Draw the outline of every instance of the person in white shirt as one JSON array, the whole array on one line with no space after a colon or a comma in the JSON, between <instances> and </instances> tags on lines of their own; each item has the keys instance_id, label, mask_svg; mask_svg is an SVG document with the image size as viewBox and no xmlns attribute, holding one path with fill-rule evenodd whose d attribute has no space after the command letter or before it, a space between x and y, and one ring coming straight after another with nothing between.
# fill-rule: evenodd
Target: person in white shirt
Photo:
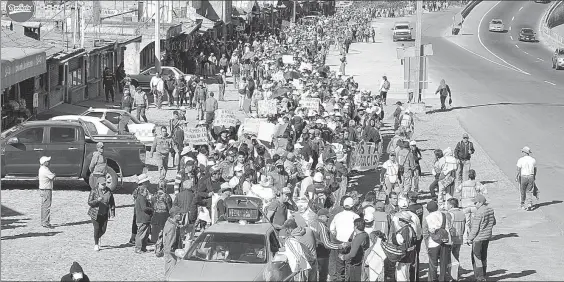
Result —
<instances>
[{"instance_id":1,"label":"person in white shirt","mask_svg":"<svg viewBox=\"0 0 564 282\"><path fill-rule=\"evenodd\" d=\"M330 225L330 232L340 243L351 242L352 240L352 236L355 230L354 225L354 220L361 217L359 215L352 211L354 205L354 201L352 197L348 197L343 200L343 206L344 210L336 214L332 221ZM343 279L334 279L340 277L344 278L345 272L345 262L338 257L339 251L337 250L333 250L329 259L334 260L335 269L333 269L333 274L331 278L331 281L337 280L338 281Z\"/></svg>"},{"instance_id":2,"label":"person in white shirt","mask_svg":"<svg viewBox=\"0 0 564 282\"><path fill-rule=\"evenodd\" d=\"M383 174L381 183L384 183L384 186L388 195L393 191L400 192L396 190L399 189L398 177L399 165L396 159L396 154L393 150L389 155L389 159L383 163L381 173Z\"/></svg>"},{"instance_id":3,"label":"person in white shirt","mask_svg":"<svg viewBox=\"0 0 564 282\"><path fill-rule=\"evenodd\" d=\"M390 83L387 78L387 76L382 76L383 80L381 82L379 90L380 92L380 96L384 105L386 105L387 94L390 88Z\"/></svg>"},{"instance_id":4,"label":"person in white shirt","mask_svg":"<svg viewBox=\"0 0 564 282\"><path fill-rule=\"evenodd\" d=\"M39 188L42 202L41 209L41 223L43 227L51 229L54 228L50 223L50 210L52 202L52 195L53 183L55 175L49 168L51 157L44 156L39 159L40 164L39 173L38 171Z\"/></svg>"},{"instance_id":5,"label":"person in white shirt","mask_svg":"<svg viewBox=\"0 0 564 282\"><path fill-rule=\"evenodd\" d=\"M434 201L430 201L427 205L427 209L429 213L423 220L422 235L423 233L423 242L427 251L429 260L429 269L428 273L429 281L447 281L447 270L451 260L451 245L438 242L433 239L433 234L443 226L443 216L445 221L444 227L449 226L447 222L446 223L447 218L438 208L438 204ZM440 269L439 277L437 277L437 270Z\"/></svg>"},{"instance_id":6,"label":"person in white shirt","mask_svg":"<svg viewBox=\"0 0 564 282\"><path fill-rule=\"evenodd\" d=\"M532 153L529 147L525 146L521 151L524 155L517 161L517 171L516 180L520 185L520 204L522 209L529 211L533 209L532 200L533 194L534 194L536 174L537 174L536 160L529 155Z\"/></svg>"},{"instance_id":7,"label":"person in white shirt","mask_svg":"<svg viewBox=\"0 0 564 282\"><path fill-rule=\"evenodd\" d=\"M155 104L158 109L161 109L162 103L162 98L164 94L164 82L161 77L161 73L156 73L154 77L152 78L150 82L150 86L152 91L155 96Z\"/></svg>"}]
</instances>

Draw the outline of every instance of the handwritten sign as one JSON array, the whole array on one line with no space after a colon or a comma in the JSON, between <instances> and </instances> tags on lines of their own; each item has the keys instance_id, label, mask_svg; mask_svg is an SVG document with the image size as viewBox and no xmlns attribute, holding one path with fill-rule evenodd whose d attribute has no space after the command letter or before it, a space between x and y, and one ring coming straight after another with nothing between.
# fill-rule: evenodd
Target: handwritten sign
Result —
<instances>
[{"instance_id":1,"label":"handwritten sign","mask_svg":"<svg viewBox=\"0 0 564 282\"><path fill-rule=\"evenodd\" d=\"M242 127L243 129L243 133L252 134L258 134L259 130L260 123L262 122L266 122L266 119L252 118L246 118Z\"/></svg>"},{"instance_id":2,"label":"handwritten sign","mask_svg":"<svg viewBox=\"0 0 564 282\"><path fill-rule=\"evenodd\" d=\"M293 55L283 55L282 58L282 62L285 64L293 64L295 63Z\"/></svg>"},{"instance_id":3,"label":"handwritten sign","mask_svg":"<svg viewBox=\"0 0 564 282\"><path fill-rule=\"evenodd\" d=\"M259 126L259 130L257 135L257 139L265 141L270 143L272 141L277 129L275 124L270 123L266 122L261 122Z\"/></svg>"},{"instance_id":4,"label":"handwritten sign","mask_svg":"<svg viewBox=\"0 0 564 282\"><path fill-rule=\"evenodd\" d=\"M188 128L184 130L184 132L185 140L191 145L203 145L208 144L208 135L207 128L203 127L199 127L197 128Z\"/></svg>"},{"instance_id":5,"label":"handwritten sign","mask_svg":"<svg viewBox=\"0 0 564 282\"><path fill-rule=\"evenodd\" d=\"M258 101L258 109L257 111L259 116L261 116L274 115L278 113L277 103L276 100L262 100Z\"/></svg>"},{"instance_id":6,"label":"handwritten sign","mask_svg":"<svg viewBox=\"0 0 564 282\"><path fill-rule=\"evenodd\" d=\"M303 98L301 99L300 100L300 105L301 107L316 111L319 111L320 101L320 99L318 98Z\"/></svg>"},{"instance_id":7,"label":"handwritten sign","mask_svg":"<svg viewBox=\"0 0 564 282\"><path fill-rule=\"evenodd\" d=\"M214 121L214 126L220 126L231 127L231 126L235 127L237 123L237 119L234 114L234 113L228 110L221 109L217 109Z\"/></svg>"},{"instance_id":8,"label":"handwritten sign","mask_svg":"<svg viewBox=\"0 0 564 282\"><path fill-rule=\"evenodd\" d=\"M378 148L375 143L362 143L354 147L352 156L351 161L352 166L351 166L353 170L361 171L365 171L378 168L379 160Z\"/></svg>"}]
</instances>

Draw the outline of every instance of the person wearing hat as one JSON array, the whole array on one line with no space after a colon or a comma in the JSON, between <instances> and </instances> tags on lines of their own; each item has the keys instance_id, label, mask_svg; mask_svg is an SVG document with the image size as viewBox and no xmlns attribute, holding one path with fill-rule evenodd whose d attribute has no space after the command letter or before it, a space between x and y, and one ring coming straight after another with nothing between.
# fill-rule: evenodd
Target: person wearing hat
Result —
<instances>
[{"instance_id":1,"label":"person wearing hat","mask_svg":"<svg viewBox=\"0 0 564 282\"><path fill-rule=\"evenodd\" d=\"M355 220L361 217L353 211L354 201L352 197L345 197L342 202L343 210L335 215L330 225L330 232L339 243L343 243L350 242L355 230ZM331 281L344 281L345 277L345 263L343 259L339 257L340 253L336 250L332 252L330 259L334 262L331 264L335 266L331 274Z\"/></svg>"},{"instance_id":2,"label":"person wearing hat","mask_svg":"<svg viewBox=\"0 0 564 282\"><path fill-rule=\"evenodd\" d=\"M111 217L115 217L115 209L116 207L114 197L112 193L106 184L106 179L102 178L98 178L98 183L97 188L92 189L89 194L88 203L89 207L88 214L92 221L94 229L94 250L99 252L101 243L100 242L101 237L105 234L108 220Z\"/></svg>"},{"instance_id":3,"label":"person wearing hat","mask_svg":"<svg viewBox=\"0 0 564 282\"><path fill-rule=\"evenodd\" d=\"M400 182L399 186L404 193L406 193L412 189L412 184L413 174L415 173L416 165L414 156L410 149L409 141L405 140L399 142L399 149L396 153L398 166L398 175Z\"/></svg>"},{"instance_id":4,"label":"person wearing hat","mask_svg":"<svg viewBox=\"0 0 564 282\"><path fill-rule=\"evenodd\" d=\"M52 198L53 182L56 176L49 168L50 164L51 157L43 156L39 159L40 167L38 172L39 188L41 199L41 224L43 227L51 229L54 228L50 223L50 218L51 212L50 210L52 202Z\"/></svg>"},{"instance_id":5,"label":"person wearing hat","mask_svg":"<svg viewBox=\"0 0 564 282\"><path fill-rule=\"evenodd\" d=\"M124 89L123 97L121 103L121 109L126 111L130 114L134 104L134 100L133 97L132 97L129 89L127 88Z\"/></svg>"},{"instance_id":6,"label":"person wearing hat","mask_svg":"<svg viewBox=\"0 0 564 282\"><path fill-rule=\"evenodd\" d=\"M365 220L361 218L357 218L353 220L354 231L352 235L353 238L351 244L350 251L346 254L342 254L338 257L344 261L345 261L345 281L361 281L362 279L363 266L364 264L365 253L370 246L370 241L369 236L365 230Z\"/></svg>"},{"instance_id":7,"label":"person wearing hat","mask_svg":"<svg viewBox=\"0 0 564 282\"><path fill-rule=\"evenodd\" d=\"M384 186L388 195L393 191L396 191L399 187L399 165L396 159L396 153L392 151L389 154L389 159L382 164L382 168L381 172L380 183L384 183Z\"/></svg>"},{"instance_id":8,"label":"person wearing hat","mask_svg":"<svg viewBox=\"0 0 564 282\"><path fill-rule=\"evenodd\" d=\"M390 88L390 83L386 76L382 76L382 81L379 88L380 96L384 105L386 105L387 95L388 92Z\"/></svg>"},{"instance_id":9,"label":"person wearing hat","mask_svg":"<svg viewBox=\"0 0 564 282\"><path fill-rule=\"evenodd\" d=\"M492 232L493 228L496 224L496 220L493 209L488 206L486 199L483 195L479 194L474 197L475 205L477 209L472 219L472 224L470 229L470 233L468 237L468 243L472 245L472 261L475 277L477 281L486 281L487 275L487 255L489 242L492 238Z\"/></svg>"},{"instance_id":10,"label":"person wearing hat","mask_svg":"<svg viewBox=\"0 0 564 282\"><path fill-rule=\"evenodd\" d=\"M145 91L139 90L141 91L136 91L134 97L134 104L136 108L136 116L138 120L143 120L144 122L148 122L146 115L146 110L148 109L149 105L149 101L148 99Z\"/></svg>"},{"instance_id":11,"label":"person wearing hat","mask_svg":"<svg viewBox=\"0 0 564 282\"><path fill-rule=\"evenodd\" d=\"M168 275L176 263L177 257L176 259L175 252L177 248L178 250L180 244L179 240L181 239L180 234L180 229L182 226L182 214L179 207L173 206L169 212L169 216L166 221L163 230L163 251L165 263L165 276L169 276Z\"/></svg>"},{"instance_id":12,"label":"person wearing hat","mask_svg":"<svg viewBox=\"0 0 564 282\"><path fill-rule=\"evenodd\" d=\"M425 218L422 226L423 242L429 258L429 273L428 271L429 281L447 281L448 266L451 260L451 252L450 245L444 243L433 234L441 234L439 231L446 232L444 228L442 228L444 222L447 227L447 218L445 214L439 210L438 202L431 200L426 207L428 214ZM440 268L439 276L437 277L437 269Z\"/></svg>"},{"instance_id":13,"label":"person wearing hat","mask_svg":"<svg viewBox=\"0 0 564 282\"><path fill-rule=\"evenodd\" d=\"M90 174L89 179L90 188L93 189L97 188L98 184L98 178L105 178L107 173L107 163L106 159L103 154L104 152L104 145L101 141L96 144L96 151L92 155L89 167Z\"/></svg>"},{"instance_id":14,"label":"person wearing hat","mask_svg":"<svg viewBox=\"0 0 564 282\"><path fill-rule=\"evenodd\" d=\"M218 165L219 168L221 172L221 176L223 181L226 182L230 180L233 177L234 173L234 167L235 159L237 155L237 152L235 148L228 149L225 155L225 159L221 161Z\"/></svg>"},{"instance_id":15,"label":"person wearing hat","mask_svg":"<svg viewBox=\"0 0 564 282\"><path fill-rule=\"evenodd\" d=\"M306 189L306 197L311 201L315 201L317 205L321 208L329 208L328 203L328 199L330 192L326 184L324 175L320 172L316 172L313 177L313 184L309 185Z\"/></svg>"},{"instance_id":16,"label":"person wearing hat","mask_svg":"<svg viewBox=\"0 0 564 282\"><path fill-rule=\"evenodd\" d=\"M520 193L520 204L522 209L529 211L533 209L533 201L532 197L538 192L535 182L536 180L537 170L536 161L531 155L531 149L526 146L521 149L522 156L517 163L517 167L516 182L519 183ZM538 199L538 193L537 196Z\"/></svg>"},{"instance_id":17,"label":"person wearing hat","mask_svg":"<svg viewBox=\"0 0 564 282\"><path fill-rule=\"evenodd\" d=\"M292 192L290 188L284 187L278 195L277 199L273 200L266 208L266 217L273 225L277 230L281 230L288 217L288 210L297 211L298 207L292 198Z\"/></svg>"},{"instance_id":18,"label":"person wearing hat","mask_svg":"<svg viewBox=\"0 0 564 282\"><path fill-rule=\"evenodd\" d=\"M399 101L395 103L396 107L396 108L392 116L394 117L394 130L398 130L400 127L401 123L401 119L403 115L404 114L402 114L404 110L402 106L402 102Z\"/></svg>"},{"instance_id":19,"label":"person wearing hat","mask_svg":"<svg viewBox=\"0 0 564 282\"><path fill-rule=\"evenodd\" d=\"M140 254L146 252L146 246L147 246L150 228L151 218L153 214L153 210L152 206L150 202L150 194L148 189L139 189L138 193L135 199L135 206L134 208L137 227L137 231L135 239L135 253ZM138 181L148 181L147 176L140 175Z\"/></svg>"},{"instance_id":20,"label":"person wearing hat","mask_svg":"<svg viewBox=\"0 0 564 282\"><path fill-rule=\"evenodd\" d=\"M407 139L412 139L412 137L414 133L414 121L413 116L410 109L408 107L403 113L400 118L400 127L402 127L403 128L406 135Z\"/></svg>"},{"instance_id":21,"label":"person wearing hat","mask_svg":"<svg viewBox=\"0 0 564 282\"><path fill-rule=\"evenodd\" d=\"M464 133L461 141L457 143L454 152L454 156L458 161L457 178L460 184L464 181L468 180L468 172L471 168L471 164L470 160L472 155L475 152L473 144L469 139L469 135L466 133Z\"/></svg>"},{"instance_id":22,"label":"person wearing hat","mask_svg":"<svg viewBox=\"0 0 564 282\"><path fill-rule=\"evenodd\" d=\"M174 109L173 114L173 118L169 122L169 126L171 134L172 146L171 153L173 157L173 165L179 169L180 163L180 154L183 148L184 144L184 138L185 134L184 129L185 121L181 120L179 111Z\"/></svg>"},{"instance_id":23,"label":"person wearing hat","mask_svg":"<svg viewBox=\"0 0 564 282\"><path fill-rule=\"evenodd\" d=\"M410 268L412 264L415 264L417 255L416 251L417 237L418 236L417 232L413 227L414 222L413 221L414 217L418 224L417 216L409 211L400 211L402 212L395 213L392 219L395 231L393 235L389 237L389 242L399 247L399 249L406 251L406 255L396 263L396 281L414 281L410 279Z\"/></svg>"},{"instance_id":24,"label":"person wearing hat","mask_svg":"<svg viewBox=\"0 0 564 282\"><path fill-rule=\"evenodd\" d=\"M160 177L160 180L166 179L166 175L168 170L169 158L170 153L173 149L173 142L171 138L168 133L167 127L162 126L160 135L155 137L154 141L152 147L151 145L150 157L153 157L155 152L158 154L156 156L158 169Z\"/></svg>"},{"instance_id":25,"label":"person wearing hat","mask_svg":"<svg viewBox=\"0 0 564 282\"><path fill-rule=\"evenodd\" d=\"M169 216L169 212L173 204L171 196L166 192L166 181L161 181L158 186L158 192L151 197L151 204L154 212L151 218L151 232L150 236L151 238L150 242L157 242L158 237L160 232L164 227L166 221Z\"/></svg>"},{"instance_id":26,"label":"person wearing hat","mask_svg":"<svg viewBox=\"0 0 564 282\"><path fill-rule=\"evenodd\" d=\"M290 218L284 222L282 231L286 238L286 243L288 243L288 240L296 240L302 248L303 253L305 254L305 258L308 262L311 267L307 272L307 281L318 281L317 277L318 265L316 249L316 238L314 233L310 227L298 226L294 218Z\"/></svg>"},{"instance_id":27,"label":"person wearing hat","mask_svg":"<svg viewBox=\"0 0 564 282\"><path fill-rule=\"evenodd\" d=\"M455 230L455 232L451 232L452 242L452 258L453 262L449 265L450 275L453 280L458 281L460 277L458 272L460 264L460 251L461 247L464 242L464 236L467 223L465 214L463 210L459 207L459 202L457 198L450 198L447 202L447 211L450 215L452 223L452 230Z\"/></svg>"},{"instance_id":28,"label":"person wearing hat","mask_svg":"<svg viewBox=\"0 0 564 282\"><path fill-rule=\"evenodd\" d=\"M280 191L289 184L289 177L286 171L285 171L283 162L280 158L279 160L275 162L274 167L275 167L274 171L272 171L267 175L271 176L274 182L273 185L275 189L275 190Z\"/></svg>"}]
</instances>

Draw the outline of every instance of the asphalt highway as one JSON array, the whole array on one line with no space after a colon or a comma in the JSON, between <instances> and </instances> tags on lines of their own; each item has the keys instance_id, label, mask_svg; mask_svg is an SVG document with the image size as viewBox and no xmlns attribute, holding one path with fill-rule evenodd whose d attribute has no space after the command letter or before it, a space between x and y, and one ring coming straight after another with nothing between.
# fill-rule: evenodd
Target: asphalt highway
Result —
<instances>
[{"instance_id":1,"label":"asphalt highway","mask_svg":"<svg viewBox=\"0 0 564 282\"><path fill-rule=\"evenodd\" d=\"M564 208L564 190L560 183L564 176L564 151L560 146L564 138L564 71L556 71L551 68L550 60L552 51L539 42L518 42L518 33L521 27L530 27L538 31L538 24L544 11L548 8L548 4L537 4L531 1L505 1L497 2L483 1L466 19L461 34L453 37L446 31L452 22L453 13L429 14L424 16L423 43L433 43L434 54L430 60L431 73L436 77L444 78L453 91L453 110L458 111L460 122L474 140L478 140L486 152L511 180L515 178L517 160L521 155L520 151L523 146L530 146L538 164L538 174L537 183L541 193L541 203L545 203L539 211L552 224L556 225L561 233L564 228L564 219L561 215ZM488 21L495 18L502 19L508 31L504 33L488 33ZM516 191L510 198L514 200L515 209L519 208L519 197Z\"/></svg>"}]
</instances>

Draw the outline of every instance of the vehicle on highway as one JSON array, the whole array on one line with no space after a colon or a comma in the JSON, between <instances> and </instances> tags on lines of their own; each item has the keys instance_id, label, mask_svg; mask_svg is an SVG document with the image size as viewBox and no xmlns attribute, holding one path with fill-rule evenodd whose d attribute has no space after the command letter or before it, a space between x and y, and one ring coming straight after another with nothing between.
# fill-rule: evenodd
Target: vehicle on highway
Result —
<instances>
[{"instance_id":1,"label":"vehicle on highway","mask_svg":"<svg viewBox=\"0 0 564 282\"><path fill-rule=\"evenodd\" d=\"M50 119L50 120L67 121L77 121L80 119L92 123L95 127L95 133L94 130L90 130L93 135L118 135L118 128L114 126L111 122L107 121L107 120L96 117L87 116L73 115L63 115L61 116L57 116Z\"/></svg>"},{"instance_id":2,"label":"vehicle on highway","mask_svg":"<svg viewBox=\"0 0 564 282\"><path fill-rule=\"evenodd\" d=\"M534 30L530 28L523 28L520 30L519 37L519 41L534 42L536 42L536 38Z\"/></svg>"},{"instance_id":3,"label":"vehicle on highway","mask_svg":"<svg viewBox=\"0 0 564 282\"><path fill-rule=\"evenodd\" d=\"M392 28L393 34L393 41L395 42L399 40L404 40L409 41L413 40L413 37L412 32L413 28L411 27L409 22L396 22L395 24L394 22L394 27Z\"/></svg>"},{"instance_id":4,"label":"vehicle on highway","mask_svg":"<svg viewBox=\"0 0 564 282\"><path fill-rule=\"evenodd\" d=\"M504 25L501 19L492 19L489 24L489 31L494 32L501 32L505 31Z\"/></svg>"},{"instance_id":5,"label":"vehicle on highway","mask_svg":"<svg viewBox=\"0 0 564 282\"><path fill-rule=\"evenodd\" d=\"M107 176L111 189L115 189L121 181L119 177L126 177L141 174L145 167L145 159L146 151L144 145L130 135L98 135L95 124L84 120L66 121L46 120L48 121L28 121L15 126L0 134L0 143L2 147L1 170L2 179L28 180L36 179L39 167L39 159L43 156L51 156L51 168L58 178L83 179L88 183L90 172L89 167L93 153L97 150L96 142L104 142L104 155L107 160Z\"/></svg>"},{"instance_id":6,"label":"vehicle on highway","mask_svg":"<svg viewBox=\"0 0 564 282\"><path fill-rule=\"evenodd\" d=\"M86 116L95 117L106 120L113 124L117 128L119 128L119 123L122 119L126 118L130 119L127 122L127 131L134 134L136 138L148 147L152 146L153 142L155 138L155 131L156 125L153 123L143 123L134 116L128 112L124 110L119 109L103 108L90 108L81 115Z\"/></svg>"},{"instance_id":7,"label":"vehicle on highway","mask_svg":"<svg viewBox=\"0 0 564 282\"><path fill-rule=\"evenodd\" d=\"M134 86L139 87L146 90L150 89L150 82L156 73L157 72L156 67L151 67L135 75L130 75L131 82ZM161 66L161 74L163 78L167 78L173 75L177 79L184 76L187 82L192 76L192 75L185 74L176 67L166 66Z\"/></svg>"},{"instance_id":8,"label":"vehicle on highway","mask_svg":"<svg viewBox=\"0 0 564 282\"><path fill-rule=\"evenodd\" d=\"M167 281L265 281L265 270L268 265L274 266L281 273L282 281L286 281L294 275L289 266L286 256L278 252L282 246L276 231L270 222L266 221L262 215L262 200L254 197L240 196L232 196L224 200L227 208L226 221L218 222L205 229L191 245L184 255L180 249L175 255L183 259L178 259L176 264L165 279Z\"/></svg>"},{"instance_id":9,"label":"vehicle on highway","mask_svg":"<svg viewBox=\"0 0 564 282\"><path fill-rule=\"evenodd\" d=\"M564 48L557 48L554 53L552 59L552 67L557 70L564 68Z\"/></svg>"}]
</instances>

